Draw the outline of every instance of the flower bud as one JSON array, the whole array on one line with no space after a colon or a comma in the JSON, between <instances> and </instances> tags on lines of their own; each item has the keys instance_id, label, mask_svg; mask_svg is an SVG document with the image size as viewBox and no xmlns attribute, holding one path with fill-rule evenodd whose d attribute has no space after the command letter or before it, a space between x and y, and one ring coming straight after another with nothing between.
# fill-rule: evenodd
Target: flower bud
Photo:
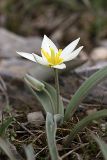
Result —
<instances>
[{"instance_id":1,"label":"flower bud","mask_svg":"<svg viewBox=\"0 0 107 160\"><path fill-rule=\"evenodd\" d=\"M31 86L29 87L31 87L36 90L39 91L43 90L45 87L45 85L41 82L38 80L27 74L26 75L24 79L27 84Z\"/></svg>"}]
</instances>

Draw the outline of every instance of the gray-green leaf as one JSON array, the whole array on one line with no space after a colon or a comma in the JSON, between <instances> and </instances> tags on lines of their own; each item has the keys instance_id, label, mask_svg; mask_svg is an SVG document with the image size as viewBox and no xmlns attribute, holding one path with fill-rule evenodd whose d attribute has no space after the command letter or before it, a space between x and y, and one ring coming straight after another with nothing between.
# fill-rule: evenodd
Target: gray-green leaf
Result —
<instances>
[{"instance_id":1,"label":"gray-green leaf","mask_svg":"<svg viewBox=\"0 0 107 160\"><path fill-rule=\"evenodd\" d=\"M1 137L0 138L0 147L5 153L9 158L11 160L20 160L18 159L22 160L24 159L18 154L18 153L15 149L15 147L11 144L10 144L8 140Z\"/></svg>"},{"instance_id":2,"label":"gray-green leaf","mask_svg":"<svg viewBox=\"0 0 107 160\"><path fill-rule=\"evenodd\" d=\"M43 91L45 90L39 91L37 91L33 89L32 88L29 84L29 83L26 79L25 81L29 89L38 100L41 104L43 108L46 113L49 112L53 114L54 114L54 105L53 100L52 100L50 95L47 90Z\"/></svg>"},{"instance_id":3,"label":"gray-green leaf","mask_svg":"<svg viewBox=\"0 0 107 160\"><path fill-rule=\"evenodd\" d=\"M49 83L43 82L45 87L44 88L44 89L40 91L34 90L34 88L32 88L32 87L29 83L27 79L25 79L25 81L27 85L30 90L39 101L42 105L46 113L49 112L53 114L53 115L56 114L57 109L56 108L57 104L56 103L57 99L56 92L55 88L48 84ZM60 115L64 116L64 108L63 103L61 98L60 96L59 103L60 101L59 112L58 114L62 114Z\"/></svg>"},{"instance_id":4,"label":"gray-green leaf","mask_svg":"<svg viewBox=\"0 0 107 160\"><path fill-rule=\"evenodd\" d=\"M107 67L103 67L105 68L101 69L95 73L84 82L76 92L73 96L71 100L70 101L70 102L67 107L66 110L64 118L64 120L68 120L75 112L78 106L86 96L87 96L91 89L105 78L107 77Z\"/></svg>"},{"instance_id":5,"label":"gray-green leaf","mask_svg":"<svg viewBox=\"0 0 107 160\"><path fill-rule=\"evenodd\" d=\"M101 150L105 160L107 160L107 144L100 138L99 138L96 136L92 134L92 136L97 143L99 145L100 149Z\"/></svg>"},{"instance_id":6,"label":"gray-green leaf","mask_svg":"<svg viewBox=\"0 0 107 160\"><path fill-rule=\"evenodd\" d=\"M27 160L35 160L35 157L33 148L31 144L30 144L24 148L26 153Z\"/></svg>"},{"instance_id":7,"label":"gray-green leaf","mask_svg":"<svg viewBox=\"0 0 107 160\"><path fill-rule=\"evenodd\" d=\"M61 96L59 96L59 109L58 113L57 112L57 107L56 109L57 103L57 96L55 88L48 84L49 83L44 82L47 92L48 91L52 98L54 103L55 108L54 113L54 114L60 114L62 115L60 116L64 116L64 107L63 102Z\"/></svg>"},{"instance_id":8,"label":"gray-green leaf","mask_svg":"<svg viewBox=\"0 0 107 160\"><path fill-rule=\"evenodd\" d=\"M49 150L51 157L52 160L58 160L59 158L57 149L56 144L55 138L56 134L57 125L55 121L54 123L54 117L51 113L47 112L46 121L46 129L47 139Z\"/></svg>"},{"instance_id":9,"label":"gray-green leaf","mask_svg":"<svg viewBox=\"0 0 107 160\"><path fill-rule=\"evenodd\" d=\"M11 117L9 118L2 123L4 124L1 124L0 129L0 136L4 136L5 133L7 129L12 122L13 118Z\"/></svg>"}]
</instances>

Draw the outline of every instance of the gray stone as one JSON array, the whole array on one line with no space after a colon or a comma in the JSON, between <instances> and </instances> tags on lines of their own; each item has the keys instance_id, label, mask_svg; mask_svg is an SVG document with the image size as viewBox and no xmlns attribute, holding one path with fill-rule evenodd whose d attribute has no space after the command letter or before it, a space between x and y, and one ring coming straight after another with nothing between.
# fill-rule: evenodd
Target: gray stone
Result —
<instances>
[{"instance_id":1,"label":"gray stone","mask_svg":"<svg viewBox=\"0 0 107 160\"><path fill-rule=\"evenodd\" d=\"M35 52L39 53L40 52L40 48L42 40L40 37L35 37L25 38L17 35L2 28L0 28L0 58L12 58L19 57L19 55L15 52L18 51L29 52L33 53L31 52Z\"/></svg>"},{"instance_id":2,"label":"gray stone","mask_svg":"<svg viewBox=\"0 0 107 160\"><path fill-rule=\"evenodd\" d=\"M34 124L37 126L39 126L43 124L45 120L44 119L43 115L41 111L36 112L28 113L27 118L29 123Z\"/></svg>"},{"instance_id":3,"label":"gray stone","mask_svg":"<svg viewBox=\"0 0 107 160\"><path fill-rule=\"evenodd\" d=\"M0 66L0 75L4 76L2 77L7 77L8 79L8 77L20 79L23 78L26 73L28 73L33 69L34 69L35 66L34 63L33 63L29 61L28 62L25 60L12 59L10 60L3 59L2 61L1 59Z\"/></svg>"},{"instance_id":4,"label":"gray stone","mask_svg":"<svg viewBox=\"0 0 107 160\"><path fill-rule=\"evenodd\" d=\"M79 73L79 75L88 77L100 69L107 66L107 61L100 61L96 63L93 64L93 66L91 62L87 62L89 63L83 65L83 66L78 68L75 70L78 75Z\"/></svg>"}]
</instances>

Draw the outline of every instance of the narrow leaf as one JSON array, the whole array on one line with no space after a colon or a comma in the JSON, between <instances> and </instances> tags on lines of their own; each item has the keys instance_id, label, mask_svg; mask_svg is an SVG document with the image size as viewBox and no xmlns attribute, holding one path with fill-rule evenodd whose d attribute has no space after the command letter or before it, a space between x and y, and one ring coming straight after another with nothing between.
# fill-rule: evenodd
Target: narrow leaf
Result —
<instances>
[{"instance_id":1,"label":"narrow leaf","mask_svg":"<svg viewBox=\"0 0 107 160\"><path fill-rule=\"evenodd\" d=\"M92 136L97 143L99 145L100 149L101 150L105 160L107 160L107 144L100 138L99 138L96 136L92 134Z\"/></svg>"},{"instance_id":2,"label":"narrow leaf","mask_svg":"<svg viewBox=\"0 0 107 160\"><path fill-rule=\"evenodd\" d=\"M20 160L18 159L22 160L21 156L18 154L16 150L15 149L15 153L14 151L11 147L11 145L8 140L1 138L0 139L0 147L5 153L9 158L11 160Z\"/></svg>"},{"instance_id":3,"label":"narrow leaf","mask_svg":"<svg viewBox=\"0 0 107 160\"><path fill-rule=\"evenodd\" d=\"M51 157L52 160L58 160L59 158L57 149L56 144L55 138L56 134L56 132L57 126L55 121L54 123L54 118L52 114L48 112L46 118L46 129L47 139L49 150Z\"/></svg>"},{"instance_id":4,"label":"narrow leaf","mask_svg":"<svg viewBox=\"0 0 107 160\"><path fill-rule=\"evenodd\" d=\"M59 98L59 109L58 113L57 112L57 107L56 109L57 103L57 96L55 88L48 84L49 83L44 82L45 86L47 90L51 96L53 100L55 108L54 113L56 114L61 114L63 117L64 115L64 107L63 102L61 96Z\"/></svg>"},{"instance_id":5,"label":"narrow leaf","mask_svg":"<svg viewBox=\"0 0 107 160\"><path fill-rule=\"evenodd\" d=\"M13 118L11 117L9 118L3 122L3 123L0 127L0 136L4 135L5 133L5 132L13 120Z\"/></svg>"},{"instance_id":6,"label":"narrow leaf","mask_svg":"<svg viewBox=\"0 0 107 160\"><path fill-rule=\"evenodd\" d=\"M66 146L70 145L72 141L78 133L79 132L90 123L94 120L96 120L102 118L107 117L107 109L103 109L105 110L98 111L95 113L91 113L93 114L89 115L81 120L81 121L78 122L71 131L67 138L65 142L65 146Z\"/></svg>"},{"instance_id":7,"label":"narrow leaf","mask_svg":"<svg viewBox=\"0 0 107 160\"><path fill-rule=\"evenodd\" d=\"M105 68L101 69L95 73L84 82L77 91L72 98L66 109L65 115L64 119L67 120L74 114L78 106L86 96L87 96L91 89L105 78L107 77L107 67L103 67Z\"/></svg>"},{"instance_id":8,"label":"narrow leaf","mask_svg":"<svg viewBox=\"0 0 107 160\"><path fill-rule=\"evenodd\" d=\"M27 146L26 145L25 149L27 160L35 160L35 157L33 148L31 144Z\"/></svg>"},{"instance_id":9,"label":"narrow leaf","mask_svg":"<svg viewBox=\"0 0 107 160\"><path fill-rule=\"evenodd\" d=\"M54 116L54 120L56 124L62 124L63 122L63 116L60 114L55 114Z\"/></svg>"}]
</instances>

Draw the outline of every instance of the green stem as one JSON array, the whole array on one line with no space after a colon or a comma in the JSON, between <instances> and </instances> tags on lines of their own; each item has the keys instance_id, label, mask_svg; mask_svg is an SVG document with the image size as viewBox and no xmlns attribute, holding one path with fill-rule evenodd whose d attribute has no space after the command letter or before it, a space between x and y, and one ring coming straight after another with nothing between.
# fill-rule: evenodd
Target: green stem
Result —
<instances>
[{"instance_id":1,"label":"green stem","mask_svg":"<svg viewBox=\"0 0 107 160\"><path fill-rule=\"evenodd\" d=\"M59 98L60 94L59 83L58 73L58 69L54 69L55 75L55 83L57 95L57 105L56 112L58 115L59 111Z\"/></svg>"}]
</instances>

